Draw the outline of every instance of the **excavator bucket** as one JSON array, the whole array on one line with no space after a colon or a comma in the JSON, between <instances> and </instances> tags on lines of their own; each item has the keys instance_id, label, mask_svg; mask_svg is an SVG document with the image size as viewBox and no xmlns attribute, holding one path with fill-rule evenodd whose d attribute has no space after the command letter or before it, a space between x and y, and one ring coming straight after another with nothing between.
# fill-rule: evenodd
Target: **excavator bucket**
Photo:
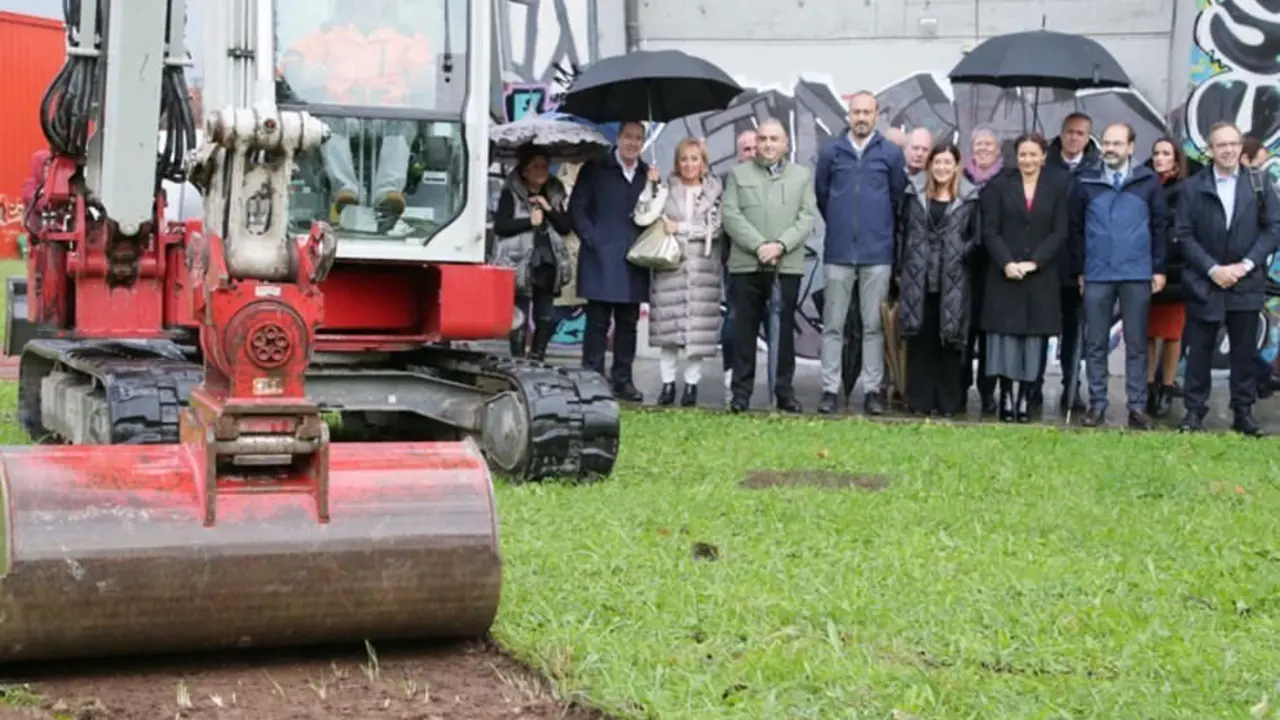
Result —
<instances>
[{"instance_id":1,"label":"excavator bucket","mask_svg":"<svg viewBox=\"0 0 1280 720\"><path fill-rule=\"evenodd\" d=\"M255 492L251 486L219 495L217 520L209 525L204 517L190 450L187 446L37 446L0 448L0 662L177 652L399 638L450 639L484 635L494 619L500 599L501 568L492 480L478 447L471 442L335 444L329 447L328 522L317 519L316 498L303 492Z\"/></svg>"}]
</instances>

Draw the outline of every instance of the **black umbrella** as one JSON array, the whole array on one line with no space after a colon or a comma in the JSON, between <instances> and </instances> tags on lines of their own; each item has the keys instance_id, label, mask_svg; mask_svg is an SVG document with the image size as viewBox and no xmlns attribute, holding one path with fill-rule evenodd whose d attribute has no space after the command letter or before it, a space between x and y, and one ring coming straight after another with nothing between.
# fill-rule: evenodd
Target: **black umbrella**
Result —
<instances>
[{"instance_id":1,"label":"black umbrella","mask_svg":"<svg viewBox=\"0 0 1280 720\"><path fill-rule=\"evenodd\" d=\"M948 76L952 83L967 83L998 86L1003 88L1042 87L1076 90L1091 88L1130 87L1131 81L1119 63L1101 44L1087 37L1042 29L1001 35L989 38L970 51L953 69Z\"/></svg>"},{"instance_id":2,"label":"black umbrella","mask_svg":"<svg viewBox=\"0 0 1280 720\"><path fill-rule=\"evenodd\" d=\"M571 83L558 108L560 112L569 113L598 123L628 121L668 122L690 115L724 109L744 90L718 66L678 50L636 51L635 52L601 59L588 66Z\"/></svg>"}]
</instances>

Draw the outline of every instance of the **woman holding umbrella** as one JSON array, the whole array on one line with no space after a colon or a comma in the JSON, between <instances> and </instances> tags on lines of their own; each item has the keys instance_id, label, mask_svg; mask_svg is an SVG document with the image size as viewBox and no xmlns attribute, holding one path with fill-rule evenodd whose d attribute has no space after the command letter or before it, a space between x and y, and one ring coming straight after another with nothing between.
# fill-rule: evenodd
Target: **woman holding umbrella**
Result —
<instances>
[{"instance_id":1,"label":"woman holding umbrella","mask_svg":"<svg viewBox=\"0 0 1280 720\"><path fill-rule=\"evenodd\" d=\"M571 282L573 269L564 238L572 229L566 206L566 192L561 182L550 174L550 155L546 149L529 144L519 150L515 167L506 178L494 215L493 228L496 237L493 264L516 269L517 305L527 317L532 314L535 326L531 354L537 360L543 359L555 329L554 300L564 286ZM511 355L525 355L525 332L523 327L511 333Z\"/></svg>"}]
</instances>

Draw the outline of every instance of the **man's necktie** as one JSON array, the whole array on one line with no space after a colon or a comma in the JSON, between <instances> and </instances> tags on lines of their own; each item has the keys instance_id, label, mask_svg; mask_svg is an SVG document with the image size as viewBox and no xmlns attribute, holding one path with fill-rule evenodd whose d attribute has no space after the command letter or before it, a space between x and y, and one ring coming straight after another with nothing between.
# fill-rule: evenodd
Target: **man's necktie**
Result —
<instances>
[{"instance_id":1,"label":"man's necktie","mask_svg":"<svg viewBox=\"0 0 1280 720\"><path fill-rule=\"evenodd\" d=\"M1113 176L1113 187L1118 190L1120 189L1122 181L1122 174L1119 172L1115 172Z\"/></svg>"}]
</instances>

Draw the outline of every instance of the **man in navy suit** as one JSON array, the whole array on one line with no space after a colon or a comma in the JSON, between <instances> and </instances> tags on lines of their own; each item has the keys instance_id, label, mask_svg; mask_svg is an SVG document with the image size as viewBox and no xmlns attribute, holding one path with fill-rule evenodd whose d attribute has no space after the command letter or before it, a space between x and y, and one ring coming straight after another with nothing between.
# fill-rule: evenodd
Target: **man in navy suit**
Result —
<instances>
[{"instance_id":1,"label":"man in navy suit","mask_svg":"<svg viewBox=\"0 0 1280 720\"><path fill-rule=\"evenodd\" d=\"M629 263L625 257L642 230L633 223L633 212L648 179L649 167L640 157L646 133L640 122L625 122L619 129L615 150L606 159L587 162L579 171L569 203L569 210L580 245L578 261L578 295L587 301L582 366L604 375L607 340L611 322L614 328L613 365L609 376L616 396L621 400L640 403L644 397L634 384L633 373L640 305L649 298L649 271Z\"/></svg>"},{"instance_id":2,"label":"man in navy suit","mask_svg":"<svg viewBox=\"0 0 1280 720\"><path fill-rule=\"evenodd\" d=\"M1234 416L1232 429L1250 437L1264 434L1251 413L1257 397L1256 343L1258 316L1265 302L1267 259L1280 243L1280 204L1273 187L1241 169L1242 134L1234 124L1224 122L1213 125L1208 138L1213 163L1183 183L1173 231L1181 245L1186 264L1183 280L1188 320L1183 340L1188 352L1183 402L1187 411L1179 427L1186 432L1202 431L1211 387L1211 364L1218 329L1225 325L1230 349L1230 405Z\"/></svg>"}]
</instances>

